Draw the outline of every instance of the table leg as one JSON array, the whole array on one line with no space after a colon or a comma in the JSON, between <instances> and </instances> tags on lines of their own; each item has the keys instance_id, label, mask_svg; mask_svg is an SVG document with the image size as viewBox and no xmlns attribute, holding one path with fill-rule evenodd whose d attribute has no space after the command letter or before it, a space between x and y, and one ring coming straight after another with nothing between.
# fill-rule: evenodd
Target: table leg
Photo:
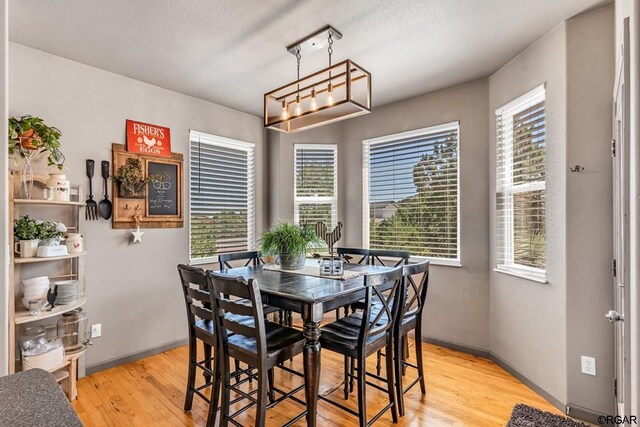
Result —
<instances>
[{"instance_id":1,"label":"table leg","mask_svg":"<svg viewBox=\"0 0 640 427\"><path fill-rule=\"evenodd\" d=\"M303 334L306 340L303 353L304 361L305 391L305 397L307 405L307 426L317 426L317 408L319 389L319 383L321 358L320 355L321 346L319 341L320 335L320 322L312 318L310 319L305 318L303 328Z\"/></svg>"}]
</instances>

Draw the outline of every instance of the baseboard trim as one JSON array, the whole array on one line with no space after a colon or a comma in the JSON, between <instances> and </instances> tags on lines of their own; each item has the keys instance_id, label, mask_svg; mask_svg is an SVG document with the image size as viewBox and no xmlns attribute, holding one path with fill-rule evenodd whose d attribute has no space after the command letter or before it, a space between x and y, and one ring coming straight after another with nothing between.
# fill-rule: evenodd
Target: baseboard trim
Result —
<instances>
[{"instance_id":1,"label":"baseboard trim","mask_svg":"<svg viewBox=\"0 0 640 427\"><path fill-rule=\"evenodd\" d=\"M604 415L604 414L593 412L593 411L583 407L569 403L568 402L566 412L569 416L583 420L595 425L603 425L603 423L597 419L600 417ZM609 425L614 425L613 423Z\"/></svg>"},{"instance_id":2,"label":"baseboard trim","mask_svg":"<svg viewBox=\"0 0 640 427\"><path fill-rule=\"evenodd\" d=\"M563 413L566 413L566 405L539 386L508 363L492 353L491 354L490 359L495 363L506 371L546 400Z\"/></svg>"},{"instance_id":3,"label":"baseboard trim","mask_svg":"<svg viewBox=\"0 0 640 427\"><path fill-rule=\"evenodd\" d=\"M532 381L508 363L490 351L434 338L428 337L423 337L423 341L436 345L476 356L486 358L492 361L542 397L563 413L567 413L567 409L571 417L583 420L597 425L597 418L599 414L593 412L587 409L568 404L566 405Z\"/></svg>"},{"instance_id":4,"label":"baseboard trim","mask_svg":"<svg viewBox=\"0 0 640 427\"><path fill-rule=\"evenodd\" d=\"M447 348L480 357L491 359L491 354L488 350L447 341L436 338L428 337L423 337L423 341L431 344Z\"/></svg>"},{"instance_id":5,"label":"baseboard trim","mask_svg":"<svg viewBox=\"0 0 640 427\"><path fill-rule=\"evenodd\" d=\"M92 365L86 367L86 375L90 375L105 370L124 364L128 363L160 353L171 350L178 347L184 346L188 344L188 340L186 338L164 344L160 346L145 350L141 352L135 353Z\"/></svg>"}]
</instances>

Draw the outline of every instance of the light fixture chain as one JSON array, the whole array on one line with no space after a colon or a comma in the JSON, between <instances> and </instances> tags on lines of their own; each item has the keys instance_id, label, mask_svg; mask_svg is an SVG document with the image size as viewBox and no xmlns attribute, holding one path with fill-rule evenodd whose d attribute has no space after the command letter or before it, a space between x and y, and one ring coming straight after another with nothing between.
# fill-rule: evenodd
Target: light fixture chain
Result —
<instances>
[{"instance_id":1,"label":"light fixture chain","mask_svg":"<svg viewBox=\"0 0 640 427\"><path fill-rule=\"evenodd\" d=\"M333 65L332 64L332 59L333 47L332 49L333 41L333 33L330 29L328 33L329 34L328 41L328 50L329 62L329 66Z\"/></svg>"},{"instance_id":2,"label":"light fixture chain","mask_svg":"<svg viewBox=\"0 0 640 427\"><path fill-rule=\"evenodd\" d=\"M299 46L297 46L296 50L297 68L297 77L298 81L300 78L300 69L301 59L301 55L300 50L301 52L301 47Z\"/></svg>"}]
</instances>

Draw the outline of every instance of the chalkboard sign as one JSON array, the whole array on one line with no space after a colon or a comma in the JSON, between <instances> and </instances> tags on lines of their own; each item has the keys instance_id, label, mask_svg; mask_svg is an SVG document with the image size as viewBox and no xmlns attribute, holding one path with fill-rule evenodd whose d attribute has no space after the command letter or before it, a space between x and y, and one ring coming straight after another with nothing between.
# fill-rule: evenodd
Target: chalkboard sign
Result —
<instances>
[{"instance_id":1,"label":"chalkboard sign","mask_svg":"<svg viewBox=\"0 0 640 427\"><path fill-rule=\"evenodd\" d=\"M161 215L174 216L179 215L179 187L180 183L179 168L178 164L172 163L165 163L149 161L147 175L151 178L148 184L147 195L147 209L148 215L153 216Z\"/></svg>"}]
</instances>

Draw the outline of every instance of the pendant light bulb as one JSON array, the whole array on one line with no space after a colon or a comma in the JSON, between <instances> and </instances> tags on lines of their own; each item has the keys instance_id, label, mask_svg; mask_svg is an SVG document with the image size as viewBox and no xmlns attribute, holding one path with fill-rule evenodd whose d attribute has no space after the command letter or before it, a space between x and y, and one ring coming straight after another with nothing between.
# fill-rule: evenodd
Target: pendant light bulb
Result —
<instances>
[{"instance_id":1,"label":"pendant light bulb","mask_svg":"<svg viewBox=\"0 0 640 427\"><path fill-rule=\"evenodd\" d=\"M317 104L315 88L313 88L311 94L310 110L312 111L316 111L317 109Z\"/></svg>"},{"instance_id":2,"label":"pendant light bulb","mask_svg":"<svg viewBox=\"0 0 640 427\"><path fill-rule=\"evenodd\" d=\"M298 94L296 97L296 101L295 114L296 116L300 116L302 112L301 109L300 97Z\"/></svg>"},{"instance_id":3,"label":"pendant light bulb","mask_svg":"<svg viewBox=\"0 0 640 427\"><path fill-rule=\"evenodd\" d=\"M328 94L326 102L327 107L328 106L332 106L334 105L334 101L332 88L332 84L330 82L328 85Z\"/></svg>"},{"instance_id":4,"label":"pendant light bulb","mask_svg":"<svg viewBox=\"0 0 640 427\"><path fill-rule=\"evenodd\" d=\"M287 107L286 100L283 100L282 103L282 115L281 113L282 120L287 120L289 116Z\"/></svg>"}]
</instances>

